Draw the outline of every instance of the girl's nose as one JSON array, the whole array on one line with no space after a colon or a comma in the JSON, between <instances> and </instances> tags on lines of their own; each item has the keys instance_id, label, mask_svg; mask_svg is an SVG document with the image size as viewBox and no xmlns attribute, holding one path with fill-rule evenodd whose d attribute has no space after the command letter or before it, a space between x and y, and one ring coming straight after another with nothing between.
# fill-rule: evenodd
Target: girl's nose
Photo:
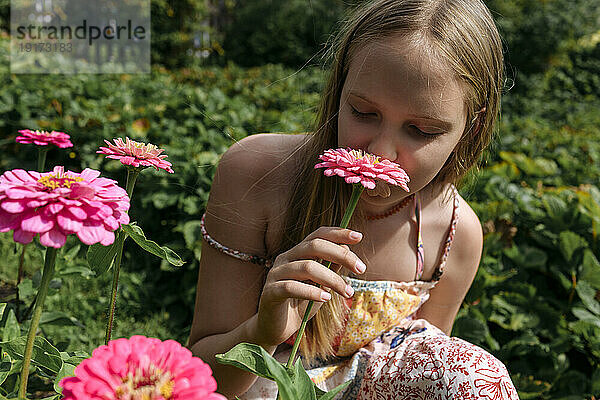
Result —
<instances>
[{"instance_id":1,"label":"girl's nose","mask_svg":"<svg viewBox=\"0 0 600 400\"><path fill-rule=\"evenodd\" d=\"M394 162L398 156L393 138L390 132L384 132L382 131L372 138L368 146L367 151L372 154L385 158Z\"/></svg>"}]
</instances>

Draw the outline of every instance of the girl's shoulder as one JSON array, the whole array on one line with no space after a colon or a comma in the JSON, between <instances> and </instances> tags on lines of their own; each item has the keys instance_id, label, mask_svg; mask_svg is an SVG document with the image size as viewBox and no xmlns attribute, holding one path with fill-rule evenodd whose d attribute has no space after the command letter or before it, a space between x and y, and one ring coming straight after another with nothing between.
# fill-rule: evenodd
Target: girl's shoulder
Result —
<instances>
[{"instance_id":1,"label":"girl's shoulder","mask_svg":"<svg viewBox=\"0 0 600 400\"><path fill-rule=\"evenodd\" d=\"M236 184L244 186L250 185L254 187L253 191L268 189L273 183L287 175L294 166L297 161L294 157L294 152L307 137L306 134L262 133L248 136L233 144L223 155L219 163L218 169L226 173L228 177L236 180Z\"/></svg>"},{"instance_id":2,"label":"girl's shoulder","mask_svg":"<svg viewBox=\"0 0 600 400\"><path fill-rule=\"evenodd\" d=\"M206 209L206 229L217 242L243 252L258 255L264 255L266 251L265 234L270 226L273 213L285 193L285 189L290 186L285 174L290 172L290 154L303 141L304 135L266 134L258 134L249 136L233 144L222 156L216 169Z\"/></svg>"}]
</instances>

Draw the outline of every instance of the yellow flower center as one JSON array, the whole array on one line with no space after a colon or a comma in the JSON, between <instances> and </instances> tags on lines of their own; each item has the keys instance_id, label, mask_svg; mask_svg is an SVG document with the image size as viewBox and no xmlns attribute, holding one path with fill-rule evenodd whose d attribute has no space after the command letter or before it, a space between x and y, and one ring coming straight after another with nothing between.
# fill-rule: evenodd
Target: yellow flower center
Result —
<instances>
[{"instance_id":1,"label":"yellow flower center","mask_svg":"<svg viewBox=\"0 0 600 400\"><path fill-rule=\"evenodd\" d=\"M163 384L160 388L160 392L162 396L166 399L170 399L171 398L174 384L174 380L169 380L169 381Z\"/></svg>"},{"instance_id":2,"label":"yellow flower center","mask_svg":"<svg viewBox=\"0 0 600 400\"><path fill-rule=\"evenodd\" d=\"M152 400L156 399L160 396L165 399L169 400L173 398L174 380L169 372L163 372L151 364L147 370L136 369L135 373L130 372L128 376L121 378L122 384L115 389L116 399L147 400Z\"/></svg>"},{"instance_id":3,"label":"yellow flower center","mask_svg":"<svg viewBox=\"0 0 600 400\"><path fill-rule=\"evenodd\" d=\"M364 153L362 150L358 150L354 149L350 151L350 154L359 159L365 159L365 158L371 163L376 164L374 163L379 163L381 158L378 156L373 155L368 153Z\"/></svg>"},{"instance_id":4,"label":"yellow flower center","mask_svg":"<svg viewBox=\"0 0 600 400\"><path fill-rule=\"evenodd\" d=\"M36 130L34 132L35 134L49 136L51 133L52 132Z\"/></svg>"},{"instance_id":5,"label":"yellow flower center","mask_svg":"<svg viewBox=\"0 0 600 400\"><path fill-rule=\"evenodd\" d=\"M79 177L74 177L67 175L62 176L59 174L52 174L46 175L41 177L37 182L53 190L62 187L70 188L72 183L79 182L83 181L83 178Z\"/></svg>"}]
</instances>

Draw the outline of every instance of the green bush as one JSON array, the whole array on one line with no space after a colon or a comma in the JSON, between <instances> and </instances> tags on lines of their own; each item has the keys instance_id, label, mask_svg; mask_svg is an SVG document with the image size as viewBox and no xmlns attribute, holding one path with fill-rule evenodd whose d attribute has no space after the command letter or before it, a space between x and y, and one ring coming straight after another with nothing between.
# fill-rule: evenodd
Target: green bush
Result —
<instances>
[{"instance_id":1,"label":"green bush","mask_svg":"<svg viewBox=\"0 0 600 400\"><path fill-rule=\"evenodd\" d=\"M300 132L309 129L322 88L323 74L318 68L295 71L275 65L246 69L231 64L224 68L187 68L171 72L155 66L151 75L79 75L58 81L56 76L8 74L7 47L5 40L0 47L0 133L0 170L34 167L35 149L13 142L19 128L59 129L71 133L74 149L50 151L47 164L63 164L76 171L89 167L102 170L103 175L124 181L123 169L117 161L108 161L94 153L104 139L126 136L164 146L176 173L172 175L147 169L139 178L132 204L132 220L138 221L148 237L177 251L188 264L176 269L131 245L126 245L115 337L141 333L185 342L191 321L201 243L198 224L210 189L213 171L219 157L233 142L249 134L261 132ZM599 120L589 103L549 98L523 98L509 92L506 100L509 105L533 103L542 110L570 107L576 111L567 119L546 118L544 112L505 112L498 139L480 173L460 190L479 216L484 228L484 253L479 271L456 321L453 333L488 349L507 365L522 399L588 398L600 392L600 303L598 231L600 227L600 140ZM109 276L93 277L84 261L85 248L70 240L59 258L58 272L47 310L65 314L42 328L43 334L62 350L90 350L101 343L109 290ZM4 291L14 291L18 253L8 233L0 235L0 257L11 267L0 270ZM33 244L28 248L21 312L30 304L42 251Z\"/></svg>"},{"instance_id":2,"label":"green bush","mask_svg":"<svg viewBox=\"0 0 600 400\"><path fill-rule=\"evenodd\" d=\"M270 63L279 63L292 67L299 67L305 65L319 53L331 32L335 24L341 17L345 9L343 1L337 0L313 0L308 2L304 0L292 0L284 2L272 0L247 0L239 3L231 13L231 21L225 28L223 46L226 58L242 66L255 66Z\"/></svg>"}]
</instances>

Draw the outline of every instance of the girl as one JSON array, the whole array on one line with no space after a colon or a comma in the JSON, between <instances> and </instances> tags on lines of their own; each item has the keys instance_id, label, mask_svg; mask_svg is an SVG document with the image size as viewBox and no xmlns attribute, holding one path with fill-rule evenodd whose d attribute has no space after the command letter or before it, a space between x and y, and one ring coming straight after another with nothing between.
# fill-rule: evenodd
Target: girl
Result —
<instances>
[{"instance_id":1,"label":"girl","mask_svg":"<svg viewBox=\"0 0 600 400\"><path fill-rule=\"evenodd\" d=\"M250 136L232 146L222 157L216 172L202 228L204 237L194 317L189 343L193 352L211 365L221 393L246 399L275 399L275 383L215 362L214 354L224 353L240 342L257 343L285 363L309 299L317 302L300 348L305 367L316 384L326 391L349 379L353 381L340 397L347 399L481 399L517 399L517 394L504 365L484 350L457 338L449 337L453 321L476 273L482 250L481 222L453 186L471 168L490 141L499 110L503 78L503 58L500 38L487 8L481 0L375 0L356 10L339 34L331 72L323 97L313 134L304 135L267 134ZM410 177L410 193L379 182L376 188L364 192L348 229L337 228L347 204L352 187L340 178L326 177L313 167L324 150L339 147L360 149L400 164ZM330 271L320 260L335 263Z\"/></svg>"}]
</instances>

